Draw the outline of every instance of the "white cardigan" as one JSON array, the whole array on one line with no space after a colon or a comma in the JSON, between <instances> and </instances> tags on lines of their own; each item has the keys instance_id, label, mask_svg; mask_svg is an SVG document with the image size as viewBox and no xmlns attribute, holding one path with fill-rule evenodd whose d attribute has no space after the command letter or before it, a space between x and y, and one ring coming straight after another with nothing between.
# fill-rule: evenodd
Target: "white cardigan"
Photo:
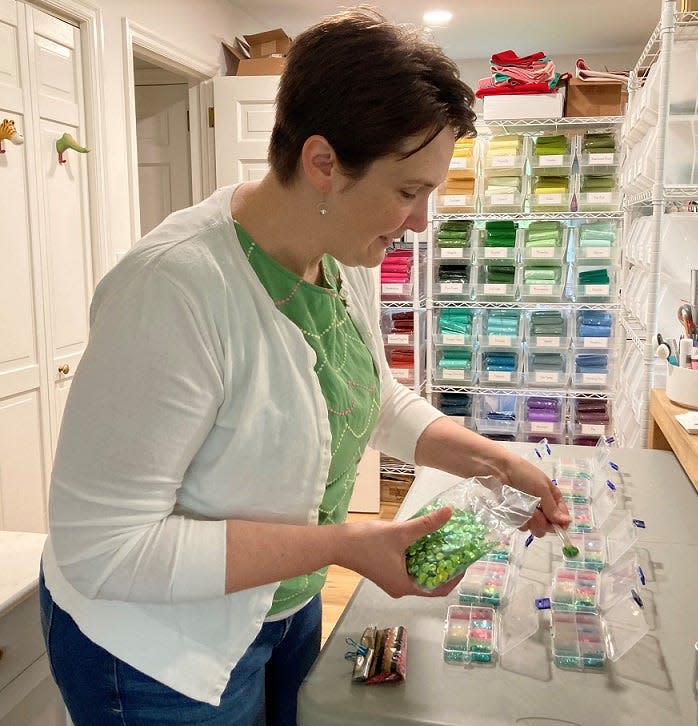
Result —
<instances>
[{"instance_id":1,"label":"white cardigan","mask_svg":"<svg viewBox=\"0 0 698 726\"><path fill-rule=\"evenodd\" d=\"M329 469L331 436L325 401L313 368L316 356L296 326L277 310L246 259L235 233L229 205L234 188L228 186L193 208L174 213L148 235L99 284L92 303L90 340L70 390L55 458L49 502L49 534L42 559L46 583L56 603L71 614L84 634L119 658L185 695L217 705L233 668L261 628L278 583L226 595L224 591L226 549L225 520L231 518L315 525ZM405 461L412 461L418 436L441 413L391 377L382 348L375 283L368 269L341 267L348 311L381 369L381 412L371 445Z\"/></svg>"}]
</instances>

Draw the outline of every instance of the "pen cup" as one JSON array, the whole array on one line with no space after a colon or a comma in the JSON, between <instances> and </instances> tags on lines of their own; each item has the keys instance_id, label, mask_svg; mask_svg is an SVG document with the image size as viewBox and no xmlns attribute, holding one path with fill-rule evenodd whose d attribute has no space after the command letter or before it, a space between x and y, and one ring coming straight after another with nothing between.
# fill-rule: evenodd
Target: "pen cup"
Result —
<instances>
[{"instance_id":1,"label":"pen cup","mask_svg":"<svg viewBox=\"0 0 698 726\"><path fill-rule=\"evenodd\" d=\"M698 409L698 371L693 370L672 365L667 365L666 395L670 400L679 405L687 408Z\"/></svg>"}]
</instances>

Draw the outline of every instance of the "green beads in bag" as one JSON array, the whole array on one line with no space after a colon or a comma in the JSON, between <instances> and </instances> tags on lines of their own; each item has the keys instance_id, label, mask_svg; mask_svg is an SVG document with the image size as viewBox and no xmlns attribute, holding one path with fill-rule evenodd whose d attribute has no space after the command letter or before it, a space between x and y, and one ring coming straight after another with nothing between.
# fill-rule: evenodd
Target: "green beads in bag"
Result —
<instances>
[{"instance_id":1,"label":"green beads in bag","mask_svg":"<svg viewBox=\"0 0 698 726\"><path fill-rule=\"evenodd\" d=\"M474 477L461 480L435 497L411 517L422 516L445 506L452 508L452 515L448 522L437 530L418 539L407 548L405 554L407 572L422 589L431 590L464 573L471 564L491 551L503 540L531 518L540 499L503 484L493 477Z\"/></svg>"},{"instance_id":2,"label":"green beads in bag","mask_svg":"<svg viewBox=\"0 0 698 726\"><path fill-rule=\"evenodd\" d=\"M406 551L407 571L423 588L432 589L465 572L468 566L489 552L497 543L494 539L487 540L488 529L475 515L467 511L455 509L449 521L441 528L415 541ZM437 501L421 509L415 516L421 516L444 506Z\"/></svg>"}]
</instances>

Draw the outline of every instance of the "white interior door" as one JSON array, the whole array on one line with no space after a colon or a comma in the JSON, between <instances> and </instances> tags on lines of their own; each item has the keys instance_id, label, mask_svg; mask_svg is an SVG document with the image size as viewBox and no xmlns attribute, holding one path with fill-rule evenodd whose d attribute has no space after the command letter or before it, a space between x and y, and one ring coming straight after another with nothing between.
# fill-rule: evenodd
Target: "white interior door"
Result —
<instances>
[{"instance_id":1,"label":"white interior door","mask_svg":"<svg viewBox=\"0 0 698 726\"><path fill-rule=\"evenodd\" d=\"M28 91L28 61L24 6L14 2L1 2L0 7L0 118L14 121L16 129L26 140L22 146L5 141L5 153L0 155L0 253L0 528L43 532L46 526L45 491L50 455L50 421L48 416L41 260L36 202L37 188L33 165L34 160L31 100Z\"/></svg>"},{"instance_id":2,"label":"white interior door","mask_svg":"<svg viewBox=\"0 0 698 726\"><path fill-rule=\"evenodd\" d=\"M191 205L191 183L189 134L187 122L188 100L188 88L186 84L135 86L141 234L144 235L156 226L171 212Z\"/></svg>"},{"instance_id":3,"label":"white interior door","mask_svg":"<svg viewBox=\"0 0 698 726\"><path fill-rule=\"evenodd\" d=\"M274 104L279 82L279 76L262 76L240 77L214 77L216 182L218 186L261 179L268 170L267 153L274 120ZM380 507L380 465L378 452L368 448L359 465L353 495L349 505L350 511L367 512L378 512Z\"/></svg>"},{"instance_id":4,"label":"white interior door","mask_svg":"<svg viewBox=\"0 0 698 726\"><path fill-rule=\"evenodd\" d=\"M87 339L88 307L92 286L85 157L74 152L66 152L67 164L58 166L55 140L65 131L82 140L82 79L78 29L15 0L0 0L0 119L12 119L25 140L23 146L5 142L6 153L0 155L0 287L0 529L46 532L46 497L52 458L68 387Z\"/></svg>"},{"instance_id":5,"label":"white interior door","mask_svg":"<svg viewBox=\"0 0 698 726\"><path fill-rule=\"evenodd\" d=\"M66 131L79 142L84 142L83 93L79 29L36 8L27 13L30 67L33 71L32 91L38 106L35 129L38 123L39 150L38 169L42 227L43 253L45 258L44 281L46 316L48 320L47 335L52 435L54 449L71 380L86 345L89 329L88 310L93 288L86 156L68 149L64 154L65 163L59 165L55 142Z\"/></svg>"},{"instance_id":6,"label":"white interior door","mask_svg":"<svg viewBox=\"0 0 698 726\"><path fill-rule=\"evenodd\" d=\"M261 179L268 169L267 151L274 120L274 103L279 82L279 76L255 76L243 77L228 76L214 78L216 173L217 186L229 185L237 182Z\"/></svg>"}]
</instances>

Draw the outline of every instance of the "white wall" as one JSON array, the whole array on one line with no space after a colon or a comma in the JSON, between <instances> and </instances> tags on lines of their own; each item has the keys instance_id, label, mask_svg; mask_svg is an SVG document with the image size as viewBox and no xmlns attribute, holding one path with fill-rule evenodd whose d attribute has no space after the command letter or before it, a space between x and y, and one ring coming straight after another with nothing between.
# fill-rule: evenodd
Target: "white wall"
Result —
<instances>
[{"instance_id":1,"label":"white wall","mask_svg":"<svg viewBox=\"0 0 698 726\"><path fill-rule=\"evenodd\" d=\"M130 218L130 197L126 147L125 87L126 77L123 55L123 38L122 19L126 17L159 37L162 41L175 46L183 53L207 64L225 68L221 39L231 40L237 35L265 30L257 22L226 0L205 0L199 3L188 0L91 0L92 5L102 10L104 42L103 73L105 114L109 131L106 165L108 244L111 254L108 261L110 265L115 264L115 251L128 249L131 245Z\"/></svg>"}]
</instances>

